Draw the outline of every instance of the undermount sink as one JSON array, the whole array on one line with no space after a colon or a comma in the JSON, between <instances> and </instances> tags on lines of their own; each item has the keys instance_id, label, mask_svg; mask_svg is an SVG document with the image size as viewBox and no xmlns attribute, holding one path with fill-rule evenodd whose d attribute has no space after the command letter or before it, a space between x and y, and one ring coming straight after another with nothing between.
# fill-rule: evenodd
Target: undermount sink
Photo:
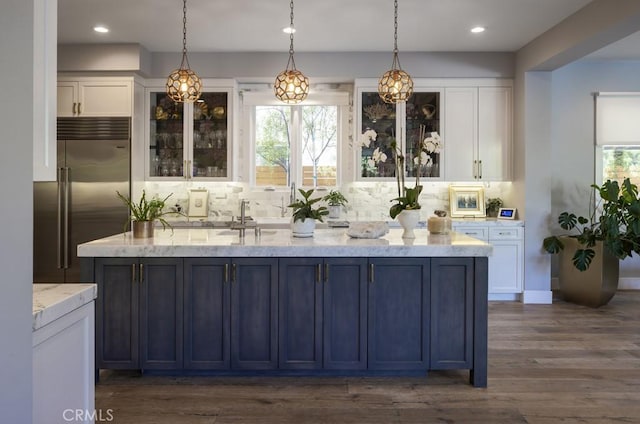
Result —
<instances>
[{"instance_id":1,"label":"undermount sink","mask_svg":"<svg viewBox=\"0 0 640 424\"><path fill-rule=\"evenodd\" d=\"M217 233L217 234L222 236L233 235L239 235L239 230L222 230ZM272 235L276 234L277 230L273 229L272 230L260 229L260 232L262 236L268 235ZM249 237L252 235L251 233L252 228L247 228L245 237Z\"/></svg>"}]
</instances>

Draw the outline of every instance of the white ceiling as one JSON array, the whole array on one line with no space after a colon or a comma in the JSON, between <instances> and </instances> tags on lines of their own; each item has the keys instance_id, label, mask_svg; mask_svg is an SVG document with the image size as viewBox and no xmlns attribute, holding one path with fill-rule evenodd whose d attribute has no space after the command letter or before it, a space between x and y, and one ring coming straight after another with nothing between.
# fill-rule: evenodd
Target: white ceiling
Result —
<instances>
[{"instance_id":1,"label":"white ceiling","mask_svg":"<svg viewBox=\"0 0 640 424\"><path fill-rule=\"evenodd\" d=\"M493 51L497 52L516 51L590 2L592 0L399 0L399 51ZM152 52L176 52L182 49L182 0L58 0L58 40L59 44L78 43L139 43ZM288 50L288 36L280 30L289 24L289 0L188 0L187 47L190 52L247 52ZM298 0L295 4L295 48L296 52L345 51L390 51L393 46L393 0ZM104 35L95 33L92 29L97 24L104 24L112 30ZM482 24L488 31L478 35L470 34L469 28Z\"/></svg>"}]
</instances>

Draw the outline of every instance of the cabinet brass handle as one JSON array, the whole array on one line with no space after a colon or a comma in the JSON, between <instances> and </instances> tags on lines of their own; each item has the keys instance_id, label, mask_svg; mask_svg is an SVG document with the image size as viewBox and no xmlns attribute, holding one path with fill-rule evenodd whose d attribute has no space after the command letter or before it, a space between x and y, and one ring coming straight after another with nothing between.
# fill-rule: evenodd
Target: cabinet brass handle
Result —
<instances>
[{"instance_id":1,"label":"cabinet brass handle","mask_svg":"<svg viewBox=\"0 0 640 424\"><path fill-rule=\"evenodd\" d=\"M186 179L188 178L188 173L187 175L188 169L188 162L189 161L185 160L183 162L183 178Z\"/></svg>"},{"instance_id":2,"label":"cabinet brass handle","mask_svg":"<svg viewBox=\"0 0 640 424\"><path fill-rule=\"evenodd\" d=\"M73 104L72 112L74 115L77 114L77 104L75 101Z\"/></svg>"},{"instance_id":3,"label":"cabinet brass handle","mask_svg":"<svg viewBox=\"0 0 640 424\"><path fill-rule=\"evenodd\" d=\"M327 263L325 263L324 268L324 281L325 283L328 282L329 276L329 264Z\"/></svg>"},{"instance_id":4,"label":"cabinet brass handle","mask_svg":"<svg viewBox=\"0 0 640 424\"><path fill-rule=\"evenodd\" d=\"M479 175L479 179L482 179L482 160L479 160L479 169L478 173Z\"/></svg>"},{"instance_id":5,"label":"cabinet brass handle","mask_svg":"<svg viewBox=\"0 0 640 424\"><path fill-rule=\"evenodd\" d=\"M321 265L319 262L316 267L316 283L321 283Z\"/></svg>"},{"instance_id":6,"label":"cabinet brass handle","mask_svg":"<svg viewBox=\"0 0 640 424\"><path fill-rule=\"evenodd\" d=\"M372 263L370 264L369 265L369 282L372 283L374 282L374 264Z\"/></svg>"},{"instance_id":7,"label":"cabinet brass handle","mask_svg":"<svg viewBox=\"0 0 640 424\"><path fill-rule=\"evenodd\" d=\"M224 283L228 283L229 279L229 264L227 263L225 264L224 265Z\"/></svg>"},{"instance_id":8,"label":"cabinet brass handle","mask_svg":"<svg viewBox=\"0 0 640 424\"><path fill-rule=\"evenodd\" d=\"M187 160L187 168L185 172L182 173L188 176L186 177L189 179L193 178L193 171L191 163L192 163L191 160Z\"/></svg>"},{"instance_id":9,"label":"cabinet brass handle","mask_svg":"<svg viewBox=\"0 0 640 424\"><path fill-rule=\"evenodd\" d=\"M139 280L141 284L144 282L144 264L140 263L142 264L139 264Z\"/></svg>"},{"instance_id":10,"label":"cabinet brass handle","mask_svg":"<svg viewBox=\"0 0 640 424\"><path fill-rule=\"evenodd\" d=\"M136 280L136 266L135 264L131 264L131 283L134 284L135 284Z\"/></svg>"},{"instance_id":11,"label":"cabinet brass handle","mask_svg":"<svg viewBox=\"0 0 640 424\"><path fill-rule=\"evenodd\" d=\"M474 179L477 179L478 171L478 162L479 161L475 160L473 162L473 175Z\"/></svg>"},{"instance_id":12,"label":"cabinet brass handle","mask_svg":"<svg viewBox=\"0 0 640 424\"><path fill-rule=\"evenodd\" d=\"M231 276L231 281L232 283L236 283L236 273L237 267L235 263L233 263L232 266L231 271L232 269Z\"/></svg>"}]
</instances>

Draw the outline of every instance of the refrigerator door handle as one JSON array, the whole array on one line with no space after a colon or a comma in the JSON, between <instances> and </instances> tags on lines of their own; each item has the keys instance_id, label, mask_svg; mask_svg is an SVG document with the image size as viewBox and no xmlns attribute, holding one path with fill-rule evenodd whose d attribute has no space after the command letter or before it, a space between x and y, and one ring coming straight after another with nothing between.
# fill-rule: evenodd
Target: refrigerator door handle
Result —
<instances>
[{"instance_id":1,"label":"refrigerator door handle","mask_svg":"<svg viewBox=\"0 0 640 424\"><path fill-rule=\"evenodd\" d=\"M63 181L64 168L58 168L57 171L57 250L57 268L62 270L63 266L63 250L62 246L63 242L63 207L64 179Z\"/></svg>"},{"instance_id":2,"label":"refrigerator door handle","mask_svg":"<svg viewBox=\"0 0 640 424\"><path fill-rule=\"evenodd\" d=\"M64 264L64 268L67 269L70 267L69 254L69 239L70 235L69 230L69 218L70 196L70 178L69 180L70 168L65 166L64 171L64 208L63 229L64 239L63 237Z\"/></svg>"}]
</instances>

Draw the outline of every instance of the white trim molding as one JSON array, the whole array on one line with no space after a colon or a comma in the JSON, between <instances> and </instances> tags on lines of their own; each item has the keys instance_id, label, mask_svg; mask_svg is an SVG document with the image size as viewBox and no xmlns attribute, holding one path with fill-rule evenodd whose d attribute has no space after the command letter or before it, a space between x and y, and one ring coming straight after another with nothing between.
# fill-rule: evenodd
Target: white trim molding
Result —
<instances>
[{"instance_id":1,"label":"white trim molding","mask_svg":"<svg viewBox=\"0 0 640 424\"><path fill-rule=\"evenodd\" d=\"M527 304L552 304L552 300L553 294L551 290L525 290L522 295L522 303Z\"/></svg>"}]
</instances>

